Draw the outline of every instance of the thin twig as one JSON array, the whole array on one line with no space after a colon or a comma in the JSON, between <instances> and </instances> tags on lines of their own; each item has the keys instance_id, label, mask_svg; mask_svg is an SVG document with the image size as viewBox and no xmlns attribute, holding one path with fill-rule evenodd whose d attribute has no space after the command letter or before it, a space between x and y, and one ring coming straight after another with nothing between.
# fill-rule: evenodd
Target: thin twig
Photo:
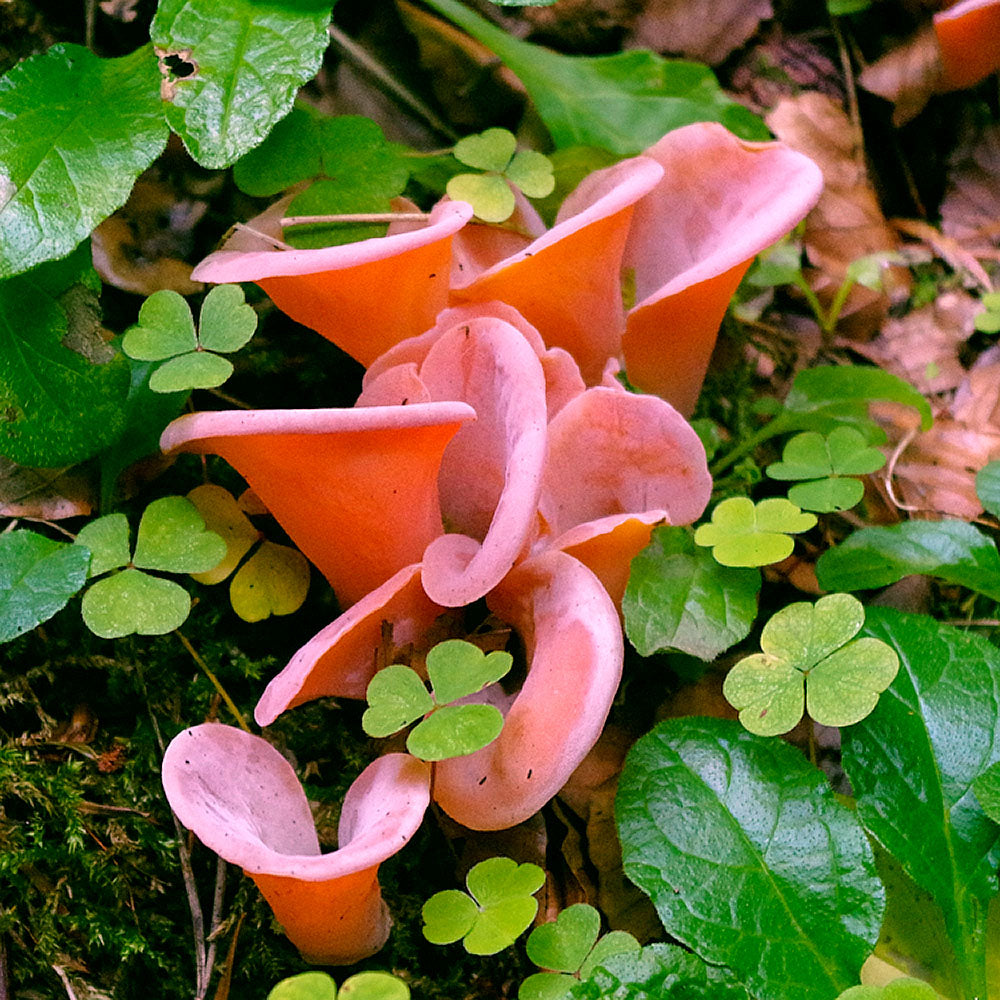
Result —
<instances>
[{"instance_id":1,"label":"thin twig","mask_svg":"<svg viewBox=\"0 0 1000 1000\"><path fill-rule=\"evenodd\" d=\"M206 973L204 983L204 992L199 995L198 1000L204 1000L210 981L215 962L217 946L218 934L221 922L221 914L224 901L226 880L226 863L223 858L218 857L217 862L215 888L213 899L212 912L206 959Z\"/></svg>"},{"instance_id":2,"label":"thin twig","mask_svg":"<svg viewBox=\"0 0 1000 1000\"><path fill-rule=\"evenodd\" d=\"M326 215L308 215L284 217L280 219L280 224L283 228L289 226L313 224L391 223L397 221L427 221L430 217L430 213L416 212L363 213Z\"/></svg>"},{"instance_id":3,"label":"thin twig","mask_svg":"<svg viewBox=\"0 0 1000 1000\"><path fill-rule=\"evenodd\" d=\"M78 1000L68 976L63 968L57 964L53 964L52 967L64 985L69 1000Z\"/></svg>"},{"instance_id":4,"label":"thin twig","mask_svg":"<svg viewBox=\"0 0 1000 1000\"><path fill-rule=\"evenodd\" d=\"M1000 627L1000 619L955 619L945 620L941 623L957 627Z\"/></svg>"},{"instance_id":5,"label":"thin twig","mask_svg":"<svg viewBox=\"0 0 1000 1000\"><path fill-rule=\"evenodd\" d=\"M830 18L837 45L843 74L845 79L849 116L852 122L863 159L863 135L857 97L856 84L852 65L839 24L838 18L835 16Z\"/></svg>"},{"instance_id":6,"label":"thin twig","mask_svg":"<svg viewBox=\"0 0 1000 1000\"><path fill-rule=\"evenodd\" d=\"M6 941L5 935L0 935L0 1000L10 1000L10 985L7 958Z\"/></svg>"},{"instance_id":7,"label":"thin twig","mask_svg":"<svg viewBox=\"0 0 1000 1000\"><path fill-rule=\"evenodd\" d=\"M43 525L64 535L75 542L76 535L71 532L57 523L51 521L43 518L24 516L22 520Z\"/></svg>"},{"instance_id":8,"label":"thin twig","mask_svg":"<svg viewBox=\"0 0 1000 1000\"><path fill-rule=\"evenodd\" d=\"M97 0L85 0L85 47L93 52L94 47L95 33L95 24Z\"/></svg>"},{"instance_id":9,"label":"thin twig","mask_svg":"<svg viewBox=\"0 0 1000 1000\"><path fill-rule=\"evenodd\" d=\"M265 233L245 223L235 223L232 228L236 230L244 231L265 241L282 250L294 250L295 248L289 244Z\"/></svg>"},{"instance_id":10,"label":"thin twig","mask_svg":"<svg viewBox=\"0 0 1000 1000\"><path fill-rule=\"evenodd\" d=\"M211 388L206 390L218 398L223 400L231 405L241 409L249 410L254 408L252 405L242 401L216 388Z\"/></svg>"},{"instance_id":11,"label":"thin twig","mask_svg":"<svg viewBox=\"0 0 1000 1000\"><path fill-rule=\"evenodd\" d=\"M896 495L893 486L893 479L895 467L901 455L913 440L918 432L915 427L906 433L893 451L889 458L884 479L884 484L890 500L898 509L914 512L922 510L923 508L903 503Z\"/></svg>"},{"instance_id":12,"label":"thin twig","mask_svg":"<svg viewBox=\"0 0 1000 1000\"><path fill-rule=\"evenodd\" d=\"M242 714L228 693L221 684L206 662L198 653L189 641L178 629L174 631L185 648L213 685L241 728L250 735L251 731Z\"/></svg>"},{"instance_id":13,"label":"thin twig","mask_svg":"<svg viewBox=\"0 0 1000 1000\"><path fill-rule=\"evenodd\" d=\"M423 119L434 129L454 142L461 137L426 104L401 83L365 49L331 23L328 30L331 38L342 51L360 67L378 80L382 86Z\"/></svg>"}]
</instances>

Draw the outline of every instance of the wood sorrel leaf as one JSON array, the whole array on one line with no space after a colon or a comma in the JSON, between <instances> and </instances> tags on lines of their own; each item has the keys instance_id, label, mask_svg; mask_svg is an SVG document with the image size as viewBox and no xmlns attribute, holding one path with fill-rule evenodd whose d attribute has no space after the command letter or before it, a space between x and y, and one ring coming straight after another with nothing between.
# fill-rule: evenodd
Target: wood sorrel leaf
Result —
<instances>
[{"instance_id":1,"label":"wood sorrel leaf","mask_svg":"<svg viewBox=\"0 0 1000 1000\"><path fill-rule=\"evenodd\" d=\"M956 954L963 996L986 996L984 964L987 906L997 890L996 873L1000 858L1000 828L985 815L973 791L973 782L988 767L1000 760L1000 703L985 694L1000 688L1000 652L986 640L921 616L875 607L869 609L864 632L891 645L900 657L901 670L871 716L843 733L843 762L857 799L858 816L873 836L896 859L914 882L932 895L943 912L947 933Z\"/></svg>"},{"instance_id":2,"label":"wood sorrel leaf","mask_svg":"<svg viewBox=\"0 0 1000 1000\"><path fill-rule=\"evenodd\" d=\"M739 497L723 500L712 511L711 523L697 527L694 538L696 544L712 548L712 555L722 565L732 567L756 567L780 561L790 555L795 545L789 534L810 530L816 523L815 515L806 513L784 498L765 499L756 504L748 498Z\"/></svg>"},{"instance_id":3,"label":"wood sorrel leaf","mask_svg":"<svg viewBox=\"0 0 1000 1000\"><path fill-rule=\"evenodd\" d=\"M77 536L77 543L89 550L91 554L88 576L92 578L126 565L130 560L131 551L128 520L125 514L115 513L98 518L83 526Z\"/></svg>"},{"instance_id":4,"label":"wood sorrel leaf","mask_svg":"<svg viewBox=\"0 0 1000 1000\"><path fill-rule=\"evenodd\" d=\"M221 537L206 529L204 521L193 503L184 497L171 496L158 499L149 504L143 514L139 525L133 561L137 567L177 573L197 573L211 570L226 557L226 545Z\"/></svg>"},{"instance_id":5,"label":"wood sorrel leaf","mask_svg":"<svg viewBox=\"0 0 1000 1000\"><path fill-rule=\"evenodd\" d=\"M848 510L860 502L864 495L864 486L858 479L831 477L825 479L797 484L789 489L788 494L789 501L805 510L826 513Z\"/></svg>"},{"instance_id":6,"label":"wood sorrel leaf","mask_svg":"<svg viewBox=\"0 0 1000 1000\"><path fill-rule=\"evenodd\" d=\"M75 286L88 285L93 275L88 244L65 261L46 262L29 273L0 282L0 403L5 417L0 423L0 452L22 465L46 467L69 465L90 457L112 442L123 426L122 408L129 386L129 371L125 359L119 357L104 363L95 363L63 344L71 326L61 296Z\"/></svg>"},{"instance_id":7,"label":"wood sorrel leaf","mask_svg":"<svg viewBox=\"0 0 1000 1000\"><path fill-rule=\"evenodd\" d=\"M161 365L152 373L149 384L150 388L157 393L189 392L193 389L201 389L214 388L221 385L232 375L234 368L229 360L208 352L192 352L172 358Z\"/></svg>"},{"instance_id":8,"label":"wood sorrel leaf","mask_svg":"<svg viewBox=\"0 0 1000 1000\"><path fill-rule=\"evenodd\" d=\"M885 464L885 457L878 450L868 446L866 437L854 428L843 425L825 436L816 432L805 432L792 437L784 447L781 461L773 463L767 467L766 472L769 477L780 480L808 480L834 475L863 475L877 470Z\"/></svg>"},{"instance_id":9,"label":"wood sorrel leaf","mask_svg":"<svg viewBox=\"0 0 1000 1000\"><path fill-rule=\"evenodd\" d=\"M470 642L454 639L438 643L429 651L426 660L428 674L437 705L444 705L477 692L499 680L509 672L514 661L510 653L497 650L487 654Z\"/></svg>"},{"instance_id":10,"label":"wood sorrel leaf","mask_svg":"<svg viewBox=\"0 0 1000 1000\"><path fill-rule=\"evenodd\" d=\"M438 709L417 725L409 735L406 742L408 752L425 761L438 761L471 754L489 745L498 737L503 727L503 717L498 709L492 705L466 704L462 705L449 705Z\"/></svg>"},{"instance_id":11,"label":"wood sorrel leaf","mask_svg":"<svg viewBox=\"0 0 1000 1000\"><path fill-rule=\"evenodd\" d=\"M634 558L622 606L628 638L642 656L647 656L666 649L676 649L707 661L713 660L723 651L746 637L756 617L760 575L756 569L724 567L703 548L696 545L691 532L683 527L659 527L654 530L650 545Z\"/></svg>"},{"instance_id":12,"label":"wood sorrel leaf","mask_svg":"<svg viewBox=\"0 0 1000 1000\"><path fill-rule=\"evenodd\" d=\"M149 296L140 307L138 322L125 333L122 343L122 350L134 359L142 361L159 361L194 350L197 345L195 326L190 308L183 296L173 290L162 289Z\"/></svg>"},{"instance_id":13,"label":"wood sorrel leaf","mask_svg":"<svg viewBox=\"0 0 1000 1000\"><path fill-rule=\"evenodd\" d=\"M494 175L464 173L451 178L446 185L447 194L452 200L465 201L472 205L475 215L483 221L497 223L505 221L513 213L515 206L514 195L508 183L501 177Z\"/></svg>"},{"instance_id":14,"label":"wood sorrel leaf","mask_svg":"<svg viewBox=\"0 0 1000 1000\"><path fill-rule=\"evenodd\" d=\"M223 284L212 287L203 301L199 317L198 341L205 350L226 353L231 353L245 346L253 336L257 325L257 317L253 308L245 302L245 296L239 285Z\"/></svg>"},{"instance_id":15,"label":"wood sorrel leaf","mask_svg":"<svg viewBox=\"0 0 1000 1000\"><path fill-rule=\"evenodd\" d=\"M26 632L55 615L85 583L90 554L83 545L70 545L52 540L31 531L17 530L0 535L0 642L6 642Z\"/></svg>"},{"instance_id":16,"label":"wood sorrel leaf","mask_svg":"<svg viewBox=\"0 0 1000 1000\"><path fill-rule=\"evenodd\" d=\"M437 892L422 906L423 936L433 944L448 944L460 940L473 928L479 912L475 901L464 892L454 889Z\"/></svg>"},{"instance_id":17,"label":"wood sorrel leaf","mask_svg":"<svg viewBox=\"0 0 1000 1000\"><path fill-rule=\"evenodd\" d=\"M309 971L282 980L274 986L268 994L266 1000L336 1000L338 994L335 982L327 973L316 971Z\"/></svg>"},{"instance_id":18,"label":"wood sorrel leaf","mask_svg":"<svg viewBox=\"0 0 1000 1000\"><path fill-rule=\"evenodd\" d=\"M328 0L297 0L293 2L262 4L251 0L232 0L222 5L213 0L160 0L150 31L165 77L166 120L177 131L196 160L205 167L226 167L264 139L274 124L290 111L297 89L317 72L328 41L327 31L332 3ZM172 56L184 64L185 76L173 72Z\"/></svg>"},{"instance_id":19,"label":"wood sorrel leaf","mask_svg":"<svg viewBox=\"0 0 1000 1000\"><path fill-rule=\"evenodd\" d=\"M304 602L308 591L310 576L309 562L297 549L264 540L258 549L237 572L230 585L230 600L237 615L245 621L254 622L263 620L273 614L280 616L294 613Z\"/></svg>"},{"instance_id":20,"label":"wood sorrel leaf","mask_svg":"<svg viewBox=\"0 0 1000 1000\"><path fill-rule=\"evenodd\" d=\"M695 63L665 60L646 50L634 50L612 56L567 56L515 38L454 0L429 0L429 5L493 51L522 81L557 146L594 145L625 155L638 153L657 142L667 131L698 121L719 121L736 134L749 139L766 139L770 136L760 120L725 96L711 70Z\"/></svg>"},{"instance_id":21,"label":"wood sorrel leaf","mask_svg":"<svg viewBox=\"0 0 1000 1000\"><path fill-rule=\"evenodd\" d=\"M12 276L42 262L66 255L113 211L125 203L135 179L163 150L169 133L162 115L156 60L149 45L119 59L100 59L81 45L59 44L21 63L0 80L0 214L0 277Z\"/></svg>"},{"instance_id":22,"label":"wood sorrel leaf","mask_svg":"<svg viewBox=\"0 0 1000 1000\"><path fill-rule=\"evenodd\" d=\"M874 870L873 854L855 814L837 802L823 775L787 744L750 735L737 723L724 720L683 718L662 721L630 750L620 781L616 812L626 874L651 896L666 930L707 962L728 965L753 995L763 1000L825 1000L858 981L860 968L876 942L884 908L884 892Z\"/></svg>"},{"instance_id":23,"label":"wood sorrel leaf","mask_svg":"<svg viewBox=\"0 0 1000 1000\"><path fill-rule=\"evenodd\" d=\"M249 520L231 493L223 488L213 484L202 484L188 493L187 498L195 505L207 528L222 537L227 546L227 556L210 571L191 575L200 583L211 585L217 584L228 577L256 542L261 538L261 534Z\"/></svg>"},{"instance_id":24,"label":"wood sorrel leaf","mask_svg":"<svg viewBox=\"0 0 1000 1000\"><path fill-rule=\"evenodd\" d=\"M538 151L527 149L517 153L504 172L507 179L518 187L529 198L545 198L555 190L555 180L553 163L548 157Z\"/></svg>"},{"instance_id":25,"label":"wood sorrel leaf","mask_svg":"<svg viewBox=\"0 0 1000 1000\"><path fill-rule=\"evenodd\" d=\"M377 672L368 685L366 695L369 706L362 718L362 727L369 736L380 738L394 734L432 709L434 703L423 682L413 669L404 665L393 664Z\"/></svg>"},{"instance_id":26,"label":"wood sorrel leaf","mask_svg":"<svg viewBox=\"0 0 1000 1000\"><path fill-rule=\"evenodd\" d=\"M801 719L804 685L809 716L824 725L845 726L857 722L872 710L880 693L890 684L899 666L895 652L884 643L869 638L853 639L864 623L864 609L859 601L847 594L831 594L814 603L796 602L776 613L764 627L761 638L762 653L743 658L730 671L724 683L723 694L740 713L740 722L750 731L765 737L789 731Z\"/></svg>"},{"instance_id":27,"label":"wood sorrel leaf","mask_svg":"<svg viewBox=\"0 0 1000 1000\"><path fill-rule=\"evenodd\" d=\"M940 577L951 583L963 586L1000 601L1000 560L995 542L971 524L957 521L909 521L890 526L863 528L853 533L839 545L826 551L817 562L817 576L823 589L851 591L886 586L908 575L922 574Z\"/></svg>"},{"instance_id":28,"label":"wood sorrel leaf","mask_svg":"<svg viewBox=\"0 0 1000 1000\"><path fill-rule=\"evenodd\" d=\"M505 171L515 153L517 141L513 133L504 128L490 128L481 133L464 137L455 144L453 154L459 162L479 170L501 173Z\"/></svg>"},{"instance_id":29,"label":"wood sorrel leaf","mask_svg":"<svg viewBox=\"0 0 1000 1000\"><path fill-rule=\"evenodd\" d=\"M574 974L581 966L595 944L600 931L601 919L599 912L587 903L575 904L560 912L555 921L538 926L533 930L526 943L526 951L530 960L542 968Z\"/></svg>"},{"instance_id":30,"label":"wood sorrel leaf","mask_svg":"<svg viewBox=\"0 0 1000 1000\"><path fill-rule=\"evenodd\" d=\"M357 973L347 979L342 983L339 996L341 1000L409 1000L411 993L405 982L390 973L375 970Z\"/></svg>"},{"instance_id":31,"label":"wood sorrel leaf","mask_svg":"<svg viewBox=\"0 0 1000 1000\"><path fill-rule=\"evenodd\" d=\"M1000 461L995 461L987 464L977 474L975 483L977 495L984 509L995 516L1000 516Z\"/></svg>"},{"instance_id":32,"label":"wood sorrel leaf","mask_svg":"<svg viewBox=\"0 0 1000 1000\"><path fill-rule=\"evenodd\" d=\"M103 638L117 638L136 633L143 635L161 635L179 627L189 615L191 601L188 594L178 583L149 575L132 567L95 582L84 595L81 607L84 622L91 631Z\"/></svg>"},{"instance_id":33,"label":"wood sorrel leaf","mask_svg":"<svg viewBox=\"0 0 1000 1000\"><path fill-rule=\"evenodd\" d=\"M900 977L883 986L858 986L852 987L840 994L837 1000L939 1000L937 992L927 983L921 980L909 977Z\"/></svg>"}]
</instances>

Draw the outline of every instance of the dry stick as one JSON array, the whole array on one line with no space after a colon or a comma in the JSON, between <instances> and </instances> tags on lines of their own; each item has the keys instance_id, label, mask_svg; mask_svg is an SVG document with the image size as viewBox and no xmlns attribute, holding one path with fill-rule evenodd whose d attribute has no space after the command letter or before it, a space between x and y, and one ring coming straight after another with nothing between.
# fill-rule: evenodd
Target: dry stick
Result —
<instances>
[{"instance_id":1,"label":"dry stick","mask_svg":"<svg viewBox=\"0 0 1000 1000\"><path fill-rule=\"evenodd\" d=\"M292 246L245 223L235 223L231 229L245 231L273 245L279 249L288 251L296 249Z\"/></svg>"},{"instance_id":2,"label":"dry stick","mask_svg":"<svg viewBox=\"0 0 1000 1000\"><path fill-rule=\"evenodd\" d=\"M205 661L197 652L188 640L180 631L175 629L175 633L196 663L206 675L217 691L235 718L238 724L246 733L252 734L242 714L229 695Z\"/></svg>"},{"instance_id":3,"label":"dry stick","mask_svg":"<svg viewBox=\"0 0 1000 1000\"><path fill-rule=\"evenodd\" d=\"M364 49L331 23L328 29L331 38L345 54L364 70L377 79L382 86L423 119L434 129L454 142L461 138L450 126L438 117L434 111L419 98L397 81L393 75Z\"/></svg>"},{"instance_id":4,"label":"dry stick","mask_svg":"<svg viewBox=\"0 0 1000 1000\"><path fill-rule=\"evenodd\" d=\"M59 965L53 963L52 967L64 985L69 1000L78 1000L68 976L63 968Z\"/></svg>"},{"instance_id":5,"label":"dry stick","mask_svg":"<svg viewBox=\"0 0 1000 1000\"><path fill-rule=\"evenodd\" d=\"M204 939L204 918L198 895L185 831L172 809L171 815L177 835L180 866L191 915L195 954L196 991L201 994L206 959ZM141 666L137 661L135 665L143 697L159 749L162 757L165 753L166 748L158 722L153 712Z\"/></svg>"},{"instance_id":6,"label":"dry stick","mask_svg":"<svg viewBox=\"0 0 1000 1000\"><path fill-rule=\"evenodd\" d=\"M218 934L221 922L221 913L224 900L226 879L226 862L219 856L217 862L215 888L213 900L211 923L211 928L208 938L208 948L206 958L206 975L204 985L204 992L199 994L197 1000L204 1000L215 962Z\"/></svg>"}]
</instances>

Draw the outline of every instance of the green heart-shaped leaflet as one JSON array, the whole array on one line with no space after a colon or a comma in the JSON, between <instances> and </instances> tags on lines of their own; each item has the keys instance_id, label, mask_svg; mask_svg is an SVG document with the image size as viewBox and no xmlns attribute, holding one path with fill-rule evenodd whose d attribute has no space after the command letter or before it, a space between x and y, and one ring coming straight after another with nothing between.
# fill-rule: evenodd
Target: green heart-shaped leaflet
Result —
<instances>
[{"instance_id":1,"label":"green heart-shaped leaflet","mask_svg":"<svg viewBox=\"0 0 1000 1000\"><path fill-rule=\"evenodd\" d=\"M437 704L445 705L477 692L506 675L512 667L513 659L510 653L495 650L487 655L475 645L464 640L454 639L438 643L428 653L426 660L427 670Z\"/></svg>"},{"instance_id":2,"label":"green heart-shaped leaflet","mask_svg":"<svg viewBox=\"0 0 1000 1000\"><path fill-rule=\"evenodd\" d=\"M389 736L397 732L434 708L433 701L423 682L414 670L404 665L393 664L376 673L368 685L366 696L369 706L362 716L362 728L370 736L378 738Z\"/></svg>"},{"instance_id":3,"label":"green heart-shaped leaflet","mask_svg":"<svg viewBox=\"0 0 1000 1000\"><path fill-rule=\"evenodd\" d=\"M188 593L177 583L148 575L132 567L95 582L83 596L81 610L84 622L91 631L103 638L117 638L136 633L143 635L161 635L178 628L188 616L191 602Z\"/></svg>"},{"instance_id":4,"label":"green heart-shaped leaflet","mask_svg":"<svg viewBox=\"0 0 1000 1000\"><path fill-rule=\"evenodd\" d=\"M406 739L407 750L416 757L426 761L438 761L468 755L476 752L493 742L499 735L503 726L503 717L497 708L491 705L468 704L444 706L433 712L416 726Z\"/></svg>"},{"instance_id":5,"label":"green heart-shaped leaflet","mask_svg":"<svg viewBox=\"0 0 1000 1000\"><path fill-rule=\"evenodd\" d=\"M150 377L149 386L152 391L158 393L188 392L194 389L206 389L221 386L232 374L234 369L231 362L215 354L203 351L193 351L172 358L157 368Z\"/></svg>"},{"instance_id":6,"label":"green heart-shaped leaflet","mask_svg":"<svg viewBox=\"0 0 1000 1000\"><path fill-rule=\"evenodd\" d=\"M816 479L832 475L845 476L865 475L876 471L885 464L885 455L869 445L866 437L853 427L839 426L826 436L815 432L807 432L796 435L785 445L781 461L768 466L766 472L769 477L781 480L803 480Z\"/></svg>"},{"instance_id":7,"label":"green heart-shaped leaflet","mask_svg":"<svg viewBox=\"0 0 1000 1000\"><path fill-rule=\"evenodd\" d=\"M494 174L476 174L464 173L451 177L446 186L446 191L451 200L464 201L471 205L476 216L484 222L499 223L507 220L515 210L515 198L508 182L501 177Z\"/></svg>"},{"instance_id":8,"label":"green heart-shaped leaflet","mask_svg":"<svg viewBox=\"0 0 1000 1000\"><path fill-rule=\"evenodd\" d=\"M479 863L470 870L466 880L469 891L478 903L480 910L476 923L465 939L466 950L471 954L493 954L509 946L530 924L537 912L538 902L533 896L544 883L544 872L539 866L530 863L518 864L509 858L497 857Z\"/></svg>"},{"instance_id":9,"label":"green heart-shaped leaflet","mask_svg":"<svg viewBox=\"0 0 1000 1000\"><path fill-rule=\"evenodd\" d=\"M91 557L88 577L92 578L127 565L130 560L130 544L128 520L124 514L116 513L101 517L83 526L77 536L76 542L91 551Z\"/></svg>"},{"instance_id":10,"label":"green heart-shaped leaflet","mask_svg":"<svg viewBox=\"0 0 1000 1000\"><path fill-rule=\"evenodd\" d=\"M147 298L140 309L138 324L127 331L122 342L122 349L128 356L141 361L160 361L195 349L197 345L194 323L190 308L184 298L175 291L165 289L156 292Z\"/></svg>"},{"instance_id":11,"label":"green heart-shaped leaflet","mask_svg":"<svg viewBox=\"0 0 1000 1000\"><path fill-rule=\"evenodd\" d=\"M939 1000L937 992L927 983L919 979L908 977L902 977L893 980L884 986L858 986L852 987L841 993L836 1000Z\"/></svg>"},{"instance_id":12,"label":"green heart-shaped leaflet","mask_svg":"<svg viewBox=\"0 0 1000 1000\"><path fill-rule=\"evenodd\" d=\"M823 725L841 727L855 724L870 714L874 709L880 695L894 681L899 665L898 656L886 643L874 638L861 638L850 642L821 661L810 670L806 682L806 708L811 718Z\"/></svg>"},{"instance_id":13,"label":"green heart-shaped leaflet","mask_svg":"<svg viewBox=\"0 0 1000 1000\"><path fill-rule=\"evenodd\" d=\"M430 943L442 945L452 943L461 939L472 930L479 913L479 909L467 893L454 889L436 892L422 907L423 935Z\"/></svg>"},{"instance_id":14,"label":"green heart-shaped leaflet","mask_svg":"<svg viewBox=\"0 0 1000 1000\"><path fill-rule=\"evenodd\" d=\"M508 167L515 153L517 141L512 132L502 128L490 128L481 133L462 138L454 145L453 154L459 162L476 169L501 173Z\"/></svg>"},{"instance_id":15,"label":"green heart-shaped leaflet","mask_svg":"<svg viewBox=\"0 0 1000 1000\"><path fill-rule=\"evenodd\" d=\"M526 952L532 962L542 968L568 973L577 973L599 937L601 918L597 910L588 904L577 903L560 912L555 921L540 925L533 930L526 943Z\"/></svg>"},{"instance_id":16,"label":"green heart-shaped leaflet","mask_svg":"<svg viewBox=\"0 0 1000 1000\"><path fill-rule=\"evenodd\" d=\"M211 289L204 299L199 318L198 341L205 350L226 353L231 353L243 347L252 337L257 327L257 316L252 307L246 304L244 294L240 286L232 284L222 284Z\"/></svg>"},{"instance_id":17,"label":"green heart-shaped leaflet","mask_svg":"<svg viewBox=\"0 0 1000 1000\"><path fill-rule=\"evenodd\" d=\"M791 554L795 544L788 534L808 530L816 524L815 514L804 513L785 498L766 499L755 505L749 498L738 497L724 500L713 509L711 523L699 526L695 533L695 544L712 547L713 557L724 566L749 567L766 565L780 561Z\"/></svg>"},{"instance_id":18,"label":"green heart-shaped leaflet","mask_svg":"<svg viewBox=\"0 0 1000 1000\"><path fill-rule=\"evenodd\" d=\"M534 150L522 150L516 154L504 172L504 176L530 198L543 198L552 193L555 187L555 180L553 163L547 156Z\"/></svg>"},{"instance_id":19,"label":"green heart-shaped leaflet","mask_svg":"<svg viewBox=\"0 0 1000 1000\"><path fill-rule=\"evenodd\" d=\"M411 995L409 987L401 979L387 972L373 970L355 974L342 983L339 996L341 1000L409 1000Z\"/></svg>"},{"instance_id":20,"label":"green heart-shaped leaflet","mask_svg":"<svg viewBox=\"0 0 1000 1000\"><path fill-rule=\"evenodd\" d=\"M788 492L788 500L803 509L823 513L828 513L847 510L855 506L864 497L864 485L859 479L845 477L831 477L814 481L799 483L790 488Z\"/></svg>"},{"instance_id":21,"label":"green heart-shaped leaflet","mask_svg":"<svg viewBox=\"0 0 1000 1000\"><path fill-rule=\"evenodd\" d=\"M326 973L318 971L309 971L284 979L275 985L268 994L266 1000L337 1000L337 989L334 980Z\"/></svg>"},{"instance_id":22,"label":"green heart-shaped leaflet","mask_svg":"<svg viewBox=\"0 0 1000 1000\"><path fill-rule=\"evenodd\" d=\"M575 977L563 973L542 972L529 975L520 985L518 991L518 1000L563 1000L571 996L571 989L579 982Z\"/></svg>"},{"instance_id":23,"label":"green heart-shaped leaflet","mask_svg":"<svg viewBox=\"0 0 1000 1000\"><path fill-rule=\"evenodd\" d=\"M136 567L178 573L198 573L210 571L226 557L226 544L220 536L207 530L204 521L194 504L185 497L167 496L152 502L143 513L138 530L133 562Z\"/></svg>"}]
</instances>

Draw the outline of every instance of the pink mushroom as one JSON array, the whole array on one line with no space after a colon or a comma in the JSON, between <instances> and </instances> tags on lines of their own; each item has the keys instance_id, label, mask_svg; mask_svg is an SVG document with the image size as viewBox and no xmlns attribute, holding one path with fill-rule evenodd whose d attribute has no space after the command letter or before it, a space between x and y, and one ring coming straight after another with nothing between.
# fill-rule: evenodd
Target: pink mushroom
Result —
<instances>
[{"instance_id":1,"label":"pink mushroom","mask_svg":"<svg viewBox=\"0 0 1000 1000\"><path fill-rule=\"evenodd\" d=\"M379 864L402 848L419 827L429 801L429 766L405 754L388 754L369 765L347 791L340 816L337 851L322 855L307 800L290 764L264 739L218 724L203 724L182 731L169 745L161 767L165 793L179 820L224 859L243 868L261 890L289 938L308 961L323 964L351 964L380 950L388 936L391 922L377 879Z\"/></svg>"}]
</instances>

